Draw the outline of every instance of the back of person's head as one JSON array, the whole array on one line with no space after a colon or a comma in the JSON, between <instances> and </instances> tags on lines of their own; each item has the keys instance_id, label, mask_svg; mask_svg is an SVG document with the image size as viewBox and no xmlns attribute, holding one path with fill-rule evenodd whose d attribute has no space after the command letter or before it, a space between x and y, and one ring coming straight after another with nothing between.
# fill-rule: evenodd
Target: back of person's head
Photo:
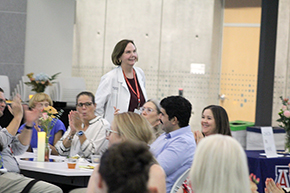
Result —
<instances>
[{"instance_id":1,"label":"back of person's head","mask_svg":"<svg viewBox=\"0 0 290 193\"><path fill-rule=\"evenodd\" d=\"M170 120L175 117L178 119L179 123L179 127L183 127L188 126L191 115L192 106L190 102L188 100L181 96L170 96L161 100L160 104L162 108L166 111L166 113L168 116L169 120Z\"/></svg>"},{"instance_id":2,"label":"back of person's head","mask_svg":"<svg viewBox=\"0 0 290 193\"><path fill-rule=\"evenodd\" d=\"M246 156L244 151L238 141L231 137L225 135L215 134L207 137L200 141L196 151L190 173L190 178L192 186L193 191L196 193L250 193L250 185L249 174Z\"/></svg>"},{"instance_id":3,"label":"back of person's head","mask_svg":"<svg viewBox=\"0 0 290 193\"><path fill-rule=\"evenodd\" d=\"M127 112L123 113L117 114L114 117L114 121L113 121L117 128L116 127L117 130L120 134L120 136L127 140L132 140L145 142L146 144L150 143L153 139L154 137L153 130L149 122L142 116L138 114L131 112Z\"/></svg>"},{"instance_id":4,"label":"back of person's head","mask_svg":"<svg viewBox=\"0 0 290 193\"><path fill-rule=\"evenodd\" d=\"M121 61L120 63L119 59L122 55L123 54L126 47L129 43L132 43L135 47L137 49L133 41L133 40L124 39L120 41L115 45L115 46L113 51L111 57L113 64L118 65L116 66L120 66L121 65ZM138 61L138 57L137 56L136 61Z\"/></svg>"},{"instance_id":5,"label":"back of person's head","mask_svg":"<svg viewBox=\"0 0 290 193\"><path fill-rule=\"evenodd\" d=\"M78 102L78 100L80 96L85 95L89 97L91 97L93 105L94 103L95 105L95 98L94 94L88 91L83 91L79 93L76 97L76 105Z\"/></svg>"},{"instance_id":6,"label":"back of person's head","mask_svg":"<svg viewBox=\"0 0 290 193\"><path fill-rule=\"evenodd\" d=\"M108 189L108 193L148 193L147 184L149 177L149 169L151 165L151 161L153 157L148 148L146 144L134 141L127 141L112 145L103 155L100 160L99 173L102 177L106 184Z\"/></svg>"},{"instance_id":7,"label":"back of person's head","mask_svg":"<svg viewBox=\"0 0 290 193\"><path fill-rule=\"evenodd\" d=\"M50 106L53 106L53 103L50 97L50 96L45 93L38 93L34 94L32 98L29 101L29 108L34 108L37 102L41 102L46 101L48 102Z\"/></svg>"},{"instance_id":8,"label":"back of person's head","mask_svg":"<svg viewBox=\"0 0 290 193\"><path fill-rule=\"evenodd\" d=\"M215 120L216 128L214 132L215 133L219 134L232 136L231 133L228 116L226 111L223 107L216 105L210 105L206 107L205 107L202 112L203 113L206 109L210 109L212 112Z\"/></svg>"}]
</instances>

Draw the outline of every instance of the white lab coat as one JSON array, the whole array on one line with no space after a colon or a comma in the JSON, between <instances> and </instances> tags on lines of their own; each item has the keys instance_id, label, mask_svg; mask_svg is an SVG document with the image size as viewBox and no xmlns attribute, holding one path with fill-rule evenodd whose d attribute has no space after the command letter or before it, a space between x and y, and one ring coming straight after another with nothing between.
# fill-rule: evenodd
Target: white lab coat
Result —
<instances>
[{"instance_id":1,"label":"white lab coat","mask_svg":"<svg viewBox=\"0 0 290 193\"><path fill-rule=\"evenodd\" d=\"M128 111L130 99L130 93L123 74L121 66L119 66L106 74L102 76L101 81L95 95L95 101L97 106L96 109L96 114L103 117L110 123L112 122L114 115L114 111L115 113L114 107L120 109L119 113L126 112ZM138 81L146 102L147 100L147 96L145 88L145 75L142 69L137 67L133 67L136 73Z\"/></svg>"}]
</instances>

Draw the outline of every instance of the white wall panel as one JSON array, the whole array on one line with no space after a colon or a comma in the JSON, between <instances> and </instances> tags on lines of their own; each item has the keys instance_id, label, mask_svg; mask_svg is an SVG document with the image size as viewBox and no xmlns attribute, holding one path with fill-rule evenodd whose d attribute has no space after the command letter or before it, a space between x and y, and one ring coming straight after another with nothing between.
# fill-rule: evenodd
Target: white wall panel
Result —
<instances>
[{"instance_id":1,"label":"white wall panel","mask_svg":"<svg viewBox=\"0 0 290 193\"><path fill-rule=\"evenodd\" d=\"M275 67L274 89L273 100L272 124L272 125L276 126L279 124L275 121L279 118L278 113L282 107L282 103L279 96L286 97L290 97L290 54L289 44L290 16L290 1L286 0L280 0L279 3L278 25L277 32L276 54Z\"/></svg>"},{"instance_id":2,"label":"white wall panel","mask_svg":"<svg viewBox=\"0 0 290 193\"><path fill-rule=\"evenodd\" d=\"M74 34L74 47L78 49L74 49L72 75L74 76L85 77L87 89L95 93L99 83L100 79L104 72L103 67L104 69L103 59L104 61L104 52L105 48L104 41L106 30L105 32L106 16L106 0L88 1L76 1L77 5L77 14L75 27Z\"/></svg>"},{"instance_id":3,"label":"white wall panel","mask_svg":"<svg viewBox=\"0 0 290 193\"><path fill-rule=\"evenodd\" d=\"M139 60L135 65L142 68L146 75L146 87L148 98L156 98L157 86L157 79L159 63L161 18L162 8L162 0L136 0L132 1L128 0L109 0L107 7L106 32L105 43L105 56L104 60L105 72L111 70L114 66L111 61L111 54L116 43L122 39L133 39L138 51Z\"/></svg>"}]
</instances>

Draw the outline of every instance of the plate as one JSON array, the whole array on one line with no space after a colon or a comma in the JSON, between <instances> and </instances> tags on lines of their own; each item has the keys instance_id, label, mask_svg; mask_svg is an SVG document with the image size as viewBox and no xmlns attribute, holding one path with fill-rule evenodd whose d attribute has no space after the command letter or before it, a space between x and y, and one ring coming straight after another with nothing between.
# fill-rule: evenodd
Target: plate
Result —
<instances>
[{"instance_id":1,"label":"plate","mask_svg":"<svg viewBox=\"0 0 290 193\"><path fill-rule=\"evenodd\" d=\"M84 169L94 169L96 167L92 165L80 165L79 168Z\"/></svg>"},{"instance_id":2,"label":"plate","mask_svg":"<svg viewBox=\"0 0 290 193\"><path fill-rule=\"evenodd\" d=\"M29 161L33 161L37 162L37 158L20 158L20 160ZM57 159L49 159L49 162L62 162L65 160Z\"/></svg>"},{"instance_id":3,"label":"plate","mask_svg":"<svg viewBox=\"0 0 290 193\"><path fill-rule=\"evenodd\" d=\"M284 157L284 155L282 154L277 154L277 157ZM260 153L260 156L265 156L266 158L266 153ZM274 157L273 156L273 158L274 158Z\"/></svg>"}]
</instances>

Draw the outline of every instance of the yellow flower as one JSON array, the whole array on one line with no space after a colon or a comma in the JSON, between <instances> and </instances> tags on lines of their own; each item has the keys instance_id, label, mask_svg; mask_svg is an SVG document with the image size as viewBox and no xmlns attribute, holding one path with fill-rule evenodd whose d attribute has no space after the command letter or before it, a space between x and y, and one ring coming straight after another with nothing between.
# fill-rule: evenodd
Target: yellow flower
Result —
<instances>
[{"instance_id":1,"label":"yellow flower","mask_svg":"<svg viewBox=\"0 0 290 193\"><path fill-rule=\"evenodd\" d=\"M57 114L58 112L54 107L50 106L46 107L43 109L43 112L46 112L48 115L49 116L53 118L55 118L54 114Z\"/></svg>"},{"instance_id":2,"label":"yellow flower","mask_svg":"<svg viewBox=\"0 0 290 193\"><path fill-rule=\"evenodd\" d=\"M30 73L26 75L28 76L27 77L30 79L32 79L34 74L35 73Z\"/></svg>"}]
</instances>

